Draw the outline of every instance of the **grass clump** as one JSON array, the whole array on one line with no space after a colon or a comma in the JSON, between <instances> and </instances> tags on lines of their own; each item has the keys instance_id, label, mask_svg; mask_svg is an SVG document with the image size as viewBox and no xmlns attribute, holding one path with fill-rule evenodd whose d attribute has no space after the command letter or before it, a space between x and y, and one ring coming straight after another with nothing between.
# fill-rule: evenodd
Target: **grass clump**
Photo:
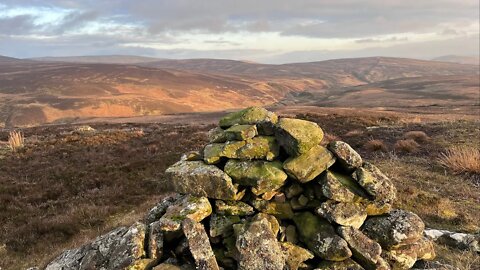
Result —
<instances>
[{"instance_id":1,"label":"grass clump","mask_svg":"<svg viewBox=\"0 0 480 270\"><path fill-rule=\"evenodd\" d=\"M388 151L386 144L381 140L375 139L374 139L367 141L364 145L364 147L367 151L372 152L384 152Z\"/></svg>"},{"instance_id":2,"label":"grass clump","mask_svg":"<svg viewBox=\"0 0 480 270\"><path fill-rule=\"evenodd\" d=\"M24 137L22 133L18 131L12 131L9 133L8 144L9 148L13 151L17 151L19 149L24 147Z\"/></svg>"},{"instance_id":3,"label":"grass clump","mask_svg":"<svg viewBox=\"0 0 480 270\"><path fill-rule=\"evenodd\" d=\"M425 132L421 131L411 131L407 132L402 136L406 139L410 139L415 141L419 143L427 142L430 138L429 137Z\"/></svg>"},{"instance_id":4,"label":"grass clump","mask_svg":"<svg viewBox=\"0 0 480 270\"><path fill-rule=\"evenodd\" d=\"M480 148L471 147L463 146L455 146L448 149L443 153L440 154L438 161L443 167L447 168L456 174L467 174L480 175Z\"/></svg>"},{"instance_id":5,"label":"grass clump","mask_svg":"<svg viewBox=\"0 0 480 270\"><path fill-rule=\"evenodd\" d=\"M420 146L415 140L411 139L408 139L404 140L399 140L395 143L394 147L395 151L399 152L412 153L418 151L419 146Z\"/></svg>"}]
</instances>

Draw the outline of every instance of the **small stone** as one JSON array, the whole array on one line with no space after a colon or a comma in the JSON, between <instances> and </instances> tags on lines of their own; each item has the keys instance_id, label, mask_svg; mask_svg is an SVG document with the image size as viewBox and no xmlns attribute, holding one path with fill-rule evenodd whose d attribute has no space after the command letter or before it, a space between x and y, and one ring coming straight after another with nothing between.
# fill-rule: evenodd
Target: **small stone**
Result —
<instances>
[{"instance_id":1,"label":"small stone","mask_svg":"<svg viewBox=\"0 0 480 270\"><path fill-rule=\"evenodd\" d=\"M335 158L332 153L322 146L318 145L313 147L306 152L300 155L295 157L291 157L283 163L283 167L288 174L295 179L302 183L308 182L314 179L319 175L326 170L335 163Z\"/></svg>"},{"instance_id":2,"label":"small stone","mask_svg":"<svg viewBox=\"0 0 480 270\"><path fill-rule=\"evenodd\" d=\"M360 205L356 203L352 203L336 202L332 200L323 203L320 207L316 209L316 213L330 222L333 222L339 225L350 226L356 228L360 228L366 219L367 215L366 211Z\"/></svg>"},{"instance_id":3,"label":"small stone","mask_svg":"<svg viewBox=\"0 0 480 270\"><path fill-rule=\"evenodd\" d=\"M270 227L275 237L277 236L280 230L280 224L276 217L275 216L263 213L258 213L252 220L252 221L259 220L264 218L268 220L270 224Z\"/></svg>"},{"instance_id":4,"label":"small stone","mask_svg":"<svg viewBox=\"0 0 480 270\"><path fill-rule=\"evenodd\" d=\"M205 197L195 197L190 195L186 195L180 199L173 205L169 206L166 212L159 221L160 226L162 231L177 231L181 228L181 224L183 220L187 219L191 219L198 222L209 216L212 212L212 208L207 198Z\"/></svg>"},{"instance_id":5,"label":"small stone","mask_svg":"<svg viewBox=\"0 0 480 270\"><path fill-rule=\"evenodd\" d=\"M178 266L174 264L166 263L162 263L157 266L156 266L151 270L185 270L179 266Z\"/></svg>"},{"instance_id":6,"label":"small stone","mask_svg":"<svg viewBox=\"0 0 480 270\"><path fill-rule=\"evenodd\" d=\"M354 179L349 176L338 173L328 171L322 175L320 181L322 188L323 195L328 198L340 202L351 202L360 201L364 200L367 196L360 186L356 183Z\"/></svg>"},{"instance_id":7,"label":"small stone","mask_svg":"<svg viewBox=\"0 0 480 270\"><path fill-rule=\"evenodd\" d=\"M285 266L285 255L274 234L271 229L271 225L267 218L259 218L247 223L234 225L236 240L235 246L238 252L238 257L237 261L238 265L238 269L249 270L256 270L260 269L273 270L283 270Z\"/></svg>"},{"instance_id":8,"label":"small stone","mask_svg":"<svg viewBox=\"0 0 480 270\"><path fill-rule=\"evenodd\" d=\"M286 264L289 270L296 270L300 268L301 267L303 268L307 266L302 262L314 258L314 254L308 250L288 242L281 242L280 245L286 257Z\"/></svg>"},{"instance_id":9,"label":"small stone","mask_svg":"<svg viewBox=\"0 0 480 270\"><path fill-rule=\"evenodd\" d=\"M258 133L257 134L257 129L255 125L235 125L225 130L226 136L228 140L236 140L240 141L248 139L255 137Z\"/></svg>"},{"instance_id":10,"label":"small stone","mask_svg":"<svg viewBox=\"0 0 480 270\"><path fill-rule=\"evenodd\" d=\"M202 224L195 221L191 219L185 219L182 223L182 227L185 235L188 241L188 245L191 253L196 263L197 269L212 270L219 270L219 268L214 254L210 244L209 239Z\"/></svg>"},{"instance_id":11,"label":"small stone","mask_svg":"<svg viewBox=\"0 0 480 270\"><path fill-rule=\"evenodd\" d=\"M230 113L223 117L219 122L219 126L223 128L230 127L237 124L242 125L247 125L262 124L271 123L275 124L278 120L278 116L272 112L260 107L250 107L240 111Z\"/></svg>"},{"instance_id":12,"label":"small stone","mask_svg":"<svg viewBox=\"0 0 480 270\"><path fill-rule=\"evenodd\" d=\"M330 261L322 261L315 270L364 270L364 268L352 259L348 258L348 259L338 262Z\"/></svg>"},{"instance_id":13,"label":"small stone","mask_svg":"<svg viewBox=\"0 0 480 270\"><path fill-rule=\"evenodd\" d=\"M298 198L298 203L303 207L304 207L308 204L309 200L307 197L302 194L302 196L301 194Z\"/></svg>"},{"instance_id":14,"label":"small stone","mask_svg":"<svg viewBox=\"0 0 480 270\"><path fill-rule=\"evenodd\" d=\"M425 226L422 220L414 213L402 210L393 210L387 215L370 217L365 222L362 229L368 237L378 242L381 246L387 250L395 246L400 245L412 244L422 238L423 233Z\"/></svg>"},{"instance_id":15,"label":"small stone","mask_svg":"<svg viewBox=\"0 0 480 270\"><path fill-rule=\"evenodd\" d=\"M274 190L276 191L272 191L266 192L261 195L261 199L269 201L270 200L276 195L278 191ZM257 190L254 188L252 188L252 193L257 194L258 194L258 190Z\"/></svg>"},{"instance_id":16,"label":"small stone","mask_svg":"<svg viewBox=\"0 0 480 270\"><path fill-rule=\"evenodd\" d=\"M352 171L356 168L360 167L363 162L361 157L351 146L346 143L342 141L335 141L328 144L328 149L334 154L337 159L337 161L344 170L348 171Z\"/></svg>"},{"instance_id":17,"label":"small stone","mask_svg":"<svg viewBox=\"0 0 480 270\"><path fill-rule=\"evenodd\" d=\"M389 213L392 209L392 205L388 203L384 203L376 201L363 201L361 203L365 210L368 216L376 216L385 214Z\"/></svg>"},{"instance_id":18,"label":"small stone","mask_svg":"<svg viewBox=\"0 0 480 270\"><path fill-rule=\"evenodd\" d=\"M216 127L208 131L207 136L209 143L223 143L227 141L227 137L225 132L226 131L219 127Z\"/></svg>"},{"instance_id":19,"label":"small stone","mask_svg":"<svg viewBox=\"0 0 480 270\"><path fill-rule=\"evenodd\" d=\"M273 162L263 161L241 161L232 159L227 162L224 168L224 170L229 176L233 178L235 182L241 185L254 187L256 191L254 195L259 195L267 192L274 191L281 187L288 177L282 169L282 164L277 161Z\"/></svg>"},{"instance_id":20,"label":"small stone","mask_svg":"<svg viewBox=\"0 0 480 270\"><path fill-rule=\"evenodd\" d=\"M219 236L226 237L232 234L233 232L233 224L239 223L241 221L239 216L228 216L220 215L215 213L211 215L210 220L210 235L211 237L215 237Z\"/></svg>"},{"instance_id":21,"label":"small stone","mask_svg":"<svg viewBox=\"0 0 480 270\"><path fill-rule=\"evenodd\" d=\"M246 203L239 201L228 201L216 200L215 202L216 212L217 214L224 215L228 215L241 216L250 215L254 213L254 208Z\"/></svg>"},{"instance_id":22,"label":"small stone","mask_svg":"<svg viewBox=\"0 0 480 270\"><path fill-rule=\"evenodd\" d=\"M296 244L298 241L297 233L296 231L296 227L293 225L288 225L286 228L285 232L286 236L286 241L291 243Z\"/></svg>"},{"instance_id":23,"label":"small stone","mask_svg":"<svg viewBox=\"0 0 480 270\"><path fill-rule=\"evenodd\" d=\"M396 198L396 189L388 177L383 174L378 168L373 165L369 163L365 163L362 167L356 169L353 175L355 180L365 189L368 194L372 196L376 201L380 201L383 203L393 203Z\"/></svg>"},{"instance_id":24,"label":"small stone","mask_svg":"<svg viewBox=\"0 0 480 270\"><path fill-rule=\"evenodd\" d=\"M282 203L286 202L286 197L284 193L276 193L274 196L275 203L276 202Z\"/></svg>"},{"instance_id":25,"label":"small stone","mask_svg":"<svg viewBox=\"0 0 480 270\"><path fill-rule=\"evenodd\" d=\"M180 198L182 198L182 195L175 193L176 194L169 195L165 197L156 205L151 209L150 209L145 218L146 225L147 224L149 224L155 221L158 221L165 213L168 207L173 204Z\"/></svg>"},{"instance_id":26,"label":"small stone","mask_svg":"<svg viewBox=\"0 0 480 270\"><path fill-rule=\"evenodd\" d=\"M289 155L294 156L299 156L299 155L307 152L313 147L319 145L323 138L323 132L321 128L315 123L308 121L298 119L286 118L281 118L276 125L275 135L279 143L286 151Z\"/></svg>"},{"instance_id":27,"label":"small stone","mask_svg":"<svg viewBox=\"0 0 480 270\"><path fill-rule=\"evenodd\" d=\"M342 261L352 256L351 251L348 246L347 242L336 234L334 227L326 220L319 217L309 212L296 213L293 219L298 230L301 239L313 253L323 259L333 261Z\"/></svg>"},{"instance_id":28,"label":"small stone","mask_svg":"<svg viewBox=\"0 0 480 270\"><path fill-rule=\"evenodd\" d=\"M229 200L235 200L237 197L238 188L233 185L232 180L228 175L214 165L208 165L201 161L180 161L169 167L165 172L165 179L162 184L164 184L167 189L180 193L189 194L196 196L204 196L209 198Z\"/></svg>"},{"instance_id":29,"label":"small stone","mask_svg":"<svg viewBox=\"0 0 480 270\"><path fill-rule=\"evenodd\" d=\"M214 144L209 144L204 147L203 152L203 160L208 164L215 164L220 162L223 155L224 144L222 143L212 143Z\"/></svg>"},{"instance_id":30,"label":"small stone","mask_svg":"<svg viewBox=\"0 0 480 270\"><path fill-rule=\"evenodd\" d=\"M202 155L197 151L190 151L182 155L180 160L185 161L197 161L202 160Z\"/></svg>"},{"instance_id":31,"label":"small stone","mask_svg":"<svg viewBox=\"0 0 480 270\"><path fill-rule=\"evenodd\" d=\"M359 230L355 228L351 227L345 227L341 226L336 230L342 238L346 240L353 254L353 258L362 265L365 269L370 270L375 270L382 251L381 246L376 242L370 239Z\"/></svg>"},{"instance_id":32,"label":"small stone","mask_svg":"<svg viewBox=\"0 0 480 270\"><path fill-rule=\"evenodd\" d=\"M278 218L283 219L289 219L293 218L294 214L292 209L289 203L283 203L271 202L263 200L256 200L252 202L252 204L256 210L266 214L273 215Z\"/></svg>"},{"instance_id":33,"label":"small stone","mask_svg":"<svg viewBox=\"0 0 480 270\"><path fill-rule=\"evenodd\" d=\"M302 186L296 183L293 183L293 184L289 186L285 189L285 193L287 198L290 199L299 195L303 192L303 190Z\"/></svg>"}]
</instances>

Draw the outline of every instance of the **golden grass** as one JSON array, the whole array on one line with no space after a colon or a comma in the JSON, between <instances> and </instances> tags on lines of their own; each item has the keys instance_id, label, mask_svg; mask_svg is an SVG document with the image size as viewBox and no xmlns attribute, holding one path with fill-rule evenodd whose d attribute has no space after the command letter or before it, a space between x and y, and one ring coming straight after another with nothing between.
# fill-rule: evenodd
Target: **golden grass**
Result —
<instances>
[{"instance_id":1,"label":"golden grass","mask_svg":"<svg viewBox=\"0 0 480 270\"><path fill-rule=\"evenodd\" d=\"M16 151L24 146L24 137L22 133L18 131L12 131L9 133L8 144L9 148L13 151Z\"/></svg>"},{"instance_id":2,"label":"golden grass","mask_svg":"<svg viewBox=\"0 0 480 270\"><path fill-rule=\"evenodd\" d=\"M411 139L419 143L426 142L430 139L428 135L425 132L421 131L410 131L408 132L407 132L402 136L406 139Z\"/></svg>"},{"instance_id":3,"label":"golden grass","mask_svg":"<svg viewBox=\"0 0 480 270\"><path fill-rule=\"evenodd\" d=\"M419 146L420 146L415 140L411 139L408 139L404 140L399 140L395 143L394 147L395 151L399 152L412 153L418 151Z\"/></svg>"},{"instance_id":4,"label":"golden grass","mask_svg":"<svg viewBox=\"0 0 480 270\"><path fill-rule=\"evenodd\" d=\"M385 143L381 140L375 139L374 139L367 141L364 145L364 147L367 151L372 152L384 152L388 151L388 149Z\"/></svg>"},{"instance_id":5,"label":"golden grass","mask_svg":"<svg viewBox=\"0 0 480 270\"><path fill-rule=\"evenodd\" d=\"M443 153L440 154L438 161L443 167L450 169L453 173L458 174L465 174L463 173L480 175L480 148L463 146L455 146L448 149Z\"/></svg>"}]
</instances>

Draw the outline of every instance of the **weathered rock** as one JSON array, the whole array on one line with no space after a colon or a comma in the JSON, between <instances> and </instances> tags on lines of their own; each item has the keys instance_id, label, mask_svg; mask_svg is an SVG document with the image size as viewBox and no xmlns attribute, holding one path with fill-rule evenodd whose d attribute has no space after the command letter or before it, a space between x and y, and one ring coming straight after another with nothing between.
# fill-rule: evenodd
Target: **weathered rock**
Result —
<instances>
[{"instance_id":1,"label":"weathered rock","mask_svg":"<svg viewBox=\"0 0 480 270\"><path fill-rule=\"evenodd\" d=\"M396 198L396 189L388 177L383 174L378 168L373 165L369 163L364 163L362 167L356 169L353 175L355 180L364 188L369 195L373 196L376 201L380 201L384 203L393 203Z\"/></svg>"},{"instance_id":2,"label":"weathered rock","mask_svg":"<svg viewBox=\"0 0 480 270\"><path fill-rule=\"evenodd\" d=\"M205 146L203 150L203 160L208 164L215 164L220 162L223 155L224 144L222 143L213 143Z\"/></svg>"},{"instance_id":3,"label":"weathered rock","mask_svg":"<svg viewBox=\"0 0 480 270\"><path fill-rule=\"evenodd\" d=\"M290 204L286 202L285 203L271 202L264 200L254 200L256 201L252 201L252 204L256 210L266 214L273 215L278 218L283 219L289 219L293 218L294 214Z\"/></svg>"},{"instance_id":4,"label":"weathered rock","mask_svg":"<svg viewBox=\"0 0 480 270\"><path fill-rule=\"evenodd\" d=\"M333 154L324 147L319 145L313 147L309 150L301 155L295 157L291 157L283 163L283 167L287 173L289 175L302 183L305 183L312 180L333 165L335 161Z\"/></svg>"},{"instance_id":5,"label":"weathered rock","mask_svg":"<svg viewBox=\"0 0 480 270\"><path fill-rule=\"evenodd\" d=\"M219 268L214 254L210 244L209 239L206 233L203 225L194 220L190 219L185 219L182 223L182 228L185 235L188 241L188 245L191 253L195 261L197 268L201 270L218 270Z\"/></svg>"},{"instance_id":6,"label":"weathered rock","mask_svg":"<svg viewBox=\"0 0 480 270\"><path fill-rule=\"evenodd\" d=\"M351 146L346 143L342 141L335 141L328 144L328 148L334 155L337 159L337 161L342 168L347 171L352 171L356 168L360 167L363 162L361 157Z\"/></svg>"},{"instance_id":7,"label":"weathered rock","mask_svg":"<svg viewBox=\"0 0 480 270\"><path fill-rule=\"evenodd\" d=\"M222 143L227 141L227 136L225 132L226 131L219 127L216 127L208 131L207 136L209 142L212 143Z\"/></svg>"},{"instance_id":8,"label":"weathered rock","mask_svg":"<svg viewBox=\"0 0 480 270\"><path fill-rule=\"evenodd\" d=\"M366 219L367 215L366 211L362 208L360 204L356 203L352 203L336 202L332 200L323 203L320 207L316 209L316 213L330 222L345 226L350 226L356 228L360 228Z\"/></svg>"},{"instance_id":9,"label":"weathered rock","mask_svg":"<svg viewBox=\"0 0 480 270\"><path fill-rule=\"evenodd\" d=\"M201 161L180 161L169 167L165 173L166 181L164 182L165 186L178 193L187 193L196 196L204 196L209 198L229 200L235 200L237 197L238 188L234 186L230 177L214 165L207 165Z\"/></svg>"},{"instance_id":10,"label":"weathered rock","mask_svg":"<svg viewBox=\"0 0 480 270\"><path fill-rule=\"evenodd\" d=\"M155 221L148 226L148 236L147 241L148 239L147 252L147 257L155 261L156 262L162 258L163 254L164 234L162 230L161 229L160 223L159 221Z\"/></svg>"},{"instance_id":11,"label":"weathered rock","mask_svg":"<svg viewBox=\"0 0 480 270\"><path fill-rule=\"evenodd\" d=\"M297 184L298 183L293 183L285 189L285 194L288 199L290 199L299 195L304 191L301 185Z\"/></svg>"},{"instance_id":12,"label":"weathered rock","mask_svg":"<svg viewBox=\"0 0 480 270\"><path fill-rule=\"evenodd\" d=\"M249 161L229 160L224 167L224 170L237 184L254 187L256 191L256 196L266 192L273 191L281 187L288 177L282 169L282 164L277 161L273 162L263 161Z\"/></svg>"},{"instance_id":13,"label":"weathered rock","mask_svg":"<svg viewBox=\"0 0 480 270\"><path fill-rule=\"evenodd\" d=\"M441 263L437 261L429 262L431 261L424 261L420 260L416 262L413 267L412 270L461 270L461 269L454 267L454 266L442 263Z\"/></svg>"},{"instance_id":14,"label":"weathered rock","mask_svg":"<svg viewBox=\"0 0 480 270\"><path fill-rule=\"evenodd\" d=\"M375 216L382 215L388 213L392 210L392 205L388 203L384 203L377 201L372 201L366 200L361 202L362 205L367 213L368 216Z\"/></svg>"},{"instance_id":15,"label":"weathered rock","mask_svg":"<svg viewBox=\"0 0 480 270\"><path fill-rule=\"evenodd\" d=\"M216 213L222 215L230 215L241 216L250 215L254 213L254 208L246 203L239 201L228 201L216 200L215 203Z\"/></svg>"},{"instance_id":16,"label":"weathered rock","mask_svg":"<svg viewBox=\"0 0 480 270\"><path fill-rule=\"evenodd\" d=\"M174 264L166 263L161 263L153 268L152 270L185 270L181 268L181 267Z\"/></svg>"},{"instance_id":17,"label":"weathered rock","mask_svg":"<svg viewBox=\"0 0 480 270\"><path fill-rule=\"evenodd\" d=\"M272 233L270 222L265 218L260 218L247 223L234 225L234 229L236 238L236 242L235 246L238 251L238 270L255 270L259 269L274 270L283 270L285 265L285 256L273 232Z\"/></svg>"},{"instance_id":18,"label":"weathered rock","mask_svg":"<svg viewBox=\"0 0 480 270\"><path fill-rule=\"evenodd\" d=\"M353 254L354 259L362 265L362 267L368 270L373 270L377 269L377 263L380 257L382 250L380 245L376 242L370 239L359 230L352 227L345 227L341 226L336 230L342 238L346 240Z\"/></svg>"},{"instance_id":19,"label":"weathered rock","mask_svg":"<svg viewBox=\"0 0 480 270\"><path fill-rule=\"evenodd\" d=\"M336 234L334 227L326 220L319 217L309 212L296 213L293 219L300 235L301 239L314 254L326 260L335 261L342 261L348 258L352 255L351 251L348 247L347 242Z\"/></svg>"},{"instance_id":20,"label":"weathered rock","mask_svg":"<svg viewBox=\"0 0 480 270\"><path fill-rule=\"evenodd\" d=\"M166 213L161 217L159 221L160 227L162 231L177 231L181 228L181 224L183 220L187 219L191 219L198 222L209 216L212 212L212 208L207 198L205 197L196 197L189 195L185 195L174 204L168 207Z\"/></svg>"},{"instance_id":21,"label":"weathered rock","mask_svg":"<svg viewBox=\"0 0 480 270\"><path fill-rule=\"evenodd\" d=\"M324 135L322 129L315 123L308 121L297 119L285 118L281 118L276 125L275 135L279 143L286 151L289 155L293 156L297 156L301 154L305 153L313 147L319 144L322 140Z\"/></svg>"},{"instance_id":22,"label":"weathered rock","mask_svg":"<svg viewBox=\"0 0 480 270\"><path fill-rule=\"evenodd\" d=\"M120 227L104 235L97 238L92 242L76 249L68 250L64 252L46 266L46 270L69 269L127 269L138 264L140 260L142 263L146 256L144 246L146 229L146 225L138 222L129 227Z\"/></svg>"},{"instance_id":23,"label":"weathered rock","mask_svg":"<svg viewBox=\"0 0 480 270\"><path fill-rule=\"evenodd\" d=\"M364 200L367 196L360 186L356 183L354 179L349 176L338 173L328 171L321 175L320 183L322 188L323 195L328 198L335 201L342 202L353 202L360 201Z\"/></svg>"},{"instance_id":24,"label":"weathered rock","mask_svg":"<svg viewBox=\"0 0 480 270\"><path fill-rule=\"evenodd\" d=\"M453 232L445 230L425 229L424 233L426 237L440 244L446 245L455 248L463 250L471 250L480 253L480 234L470 234Z\"/></svg>"},{"instance_id":25,"label":"weathered rock","mask_svg":"<svg viewBox=\"0 0 480 270\"><path fill-rule=\"evenodd\" d=\"M422 238L425 225L421 219L414 213L398 209L390 212L388 215L371 217L366 220L362 228L365 234L380 244L383 248L388 249L398 245L412 244Z\"/></svg>"},{"instance_id":26,"label":"weathered rock","mask_svg":"<svg viewBox=\"0 0 480 270\"><path fill-rule=\"evenodd\" d=\"M429 239L423 238L418 241L412 244L408 244L395 247L387 251L383 252L382 256L387 260L394 270L399 269L410 269L414 265L417 260L433 260L435 257L435 253L433 244Z\"/></svg>"},{"instance_id":27,"label":"weathered rock","mask_svg":"<svg viewBox=\"0 0 480 270\"><path fill-rule=\"evenodd\" d=\"M295 244L299 241L298 240L296 228L294 225L288 225L286 228L285 233L286 237L286 241L291 242L289 243Z\"/></svg>"},{"instance_id":28,"label":"weathered rock","mask_svg":"<svg viewBox=\"0 0 480 270\"><path fill-rule=\"evenodd\" d=\"M181 156L180 160L185 161L199 161L203 159L203 158L200 152L196 151L190 151L186 153L185 153Z\"/></svg>"},{"instance_id":29,"label":"weathered rock","mask_svg":"<svg viewBox=\"0 0 480 270\"><path fill-rule=\"evenodd\" d=\"M258 135L256 125L235 125L225 130L226 136L228 140L238 140L240 141L252 138Z\"/></svg>"},{"instance_id":30,"label":"weathered rock","mask_svg":"<svg viewBox=\"0 0 480 270\"><path fill-rule=\"evenodd\" d=\"M286 265L288 270L296 270L300 268L301 267L305 267L304 261L314 258L314 254L308 250L288 242L281 242L280 245L285 255L286 259Z\"/></svg>"},{"instance_id":31,"label":"weathered rock","mask_svg":"<svg viewBox=\"0 0 480 270\"><path fill-rule=\"evenodd\" d=\"M160 219L165 213L168 207L173 204L180 198L183 196L181 194L176 193L167 196L162 199L159 203L152 208L150 210L145 217L145 221L147 225L151 223Z\"/></svg>"},{"instance_id":32,"label":"weathered rock","mask_svg":"<svg viewBox=\"0 0 480 270\"><path fill-rule=\"evenodd\" d=\"M233 224L239 223L241 221L239 216L227 216L216 214L212 214L210 218L210 236L213 237L221 236L225 237L230 235L233 231Z\"/></svg>"},{"instance_id":33,"label":"weathered rock","mask_svg":"<svg viewBox=\"0 0 480 270\"><path fill-rule=\"evenodd\" d=\"M246 145L247 141L228 141L224 144L223 149L221 155L222 156L231 159L233 159L237 157L237 151Z\"/></svg>"},{"instance_id":34,"label":"weathered rock","mask_svg":"<svg viewBox=\"0 0 480 270\"><path fill-rule=\"evenodd\" d=\"M244 160L260 159L264 159L270 161L271 161L278 157L280 149L275 137L271 136L260 136L250 139L246 140L244 145L237 150L234 154L229 157L232 158Z\"/></svg>"},{"instance_id":35,"label":"weathered rock","mask_svg":"<svg viewBox=\"0 0 480 270\"><path fill-rule=\"evenodd\" d=\"M275 124L278 120L277 115L263 108L257 107L250 107L243 110L230 113L223 117L219 122L219 126L223 128L230 127L237 124L240 125L249 125L271 123Z\"/></svg>"},{"instance_id":36,"label":"weathered rock","mask_svg":"<svg viewBox=\"0 0 480 270\"><path fill-rule=\"evenodd\" d=\"M348 259L339 262L327 261L322 261L315 270L364 270L364 268L352 259L348 258Z\"/></svg>"},{"instance_id":37,"label":"weathered rock","mask_svg":"<svg viewBox=\"0 0 480 270\"><path fill-rule=\"evenodd\" d=\"M276 238L280 230L280 224L276 217L275 216L264 213L259 213L255 215L255 217L251 220L254 220L267 219L270 224L270 229Z\"/></svg>"}]
</instances>

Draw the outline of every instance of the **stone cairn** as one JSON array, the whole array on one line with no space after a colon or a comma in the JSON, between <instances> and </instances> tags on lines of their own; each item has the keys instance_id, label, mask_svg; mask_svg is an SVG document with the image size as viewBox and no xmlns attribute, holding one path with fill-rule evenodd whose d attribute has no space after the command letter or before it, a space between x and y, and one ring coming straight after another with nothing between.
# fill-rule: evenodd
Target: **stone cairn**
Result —
<instances>
[{"instance_id":1,"label":"stone cairn","mask_svg":"<svg viewBox=\"0 0 480 270\"><path fill-rule=\"evenodd\" d=\"M177 193L162 201L149 212L144 223L137 223L121 232L112 232L140 240L120 250L120 256L132 256L129 261L114 262L115 252L102 252L111 256L103 263L84 261L83 266L93 265L102 267L163 270L170 269L239 269L249 270L268 269L274 270L319 269L411 269L418 260L432 260L435 256L433 243L423 237L424 223L416 214L391 207L396 197L396 189L390 180L375 166L362 160L361 156L345 142L333 141L325 147L321 145L324 133L316 123L303 120L277 117L274 113L256 106L225 115L220 121L218 127L208 131L209 143L201 152L191 152L182 156L181 160L167 169L164 187ZM70 258L77 258L74 263L78 263L79 252L59 256L50 269L71 269L54 267L68 264ZM98 257L101 244L97 244L87 257Z\"/></svg>"}]
</instances>

